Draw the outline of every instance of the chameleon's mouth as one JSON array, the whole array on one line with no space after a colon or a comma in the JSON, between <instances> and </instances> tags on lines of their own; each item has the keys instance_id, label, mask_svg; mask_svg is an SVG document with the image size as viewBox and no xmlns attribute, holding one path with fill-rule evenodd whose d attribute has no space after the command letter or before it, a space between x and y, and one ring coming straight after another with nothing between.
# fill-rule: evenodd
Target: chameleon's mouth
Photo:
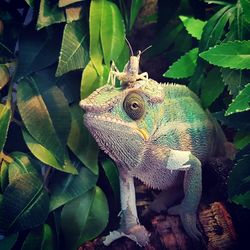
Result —
<instances>
[{"instance_id":1,"label":"chameleon's mouth","mask_svg":"<svg viewBox=\"0 0 250 250\"><path fill-rule=\"evenodd\" d=\"M146 129L137 127L136 123L130 122L126 122L118 118L115 118L111 116L104 114L89 113L87 112L84 116L84 120L87 127L90 126L97 128L101 126L100 124L102 124L103 127L104 125L104 123L109 123L104 127L111 127L113 123L118 125L125 128L123 129L125 130L128 128L136 132L142 139L146 141L149 139L149 135Z\"/></svg>"}]
</instances>

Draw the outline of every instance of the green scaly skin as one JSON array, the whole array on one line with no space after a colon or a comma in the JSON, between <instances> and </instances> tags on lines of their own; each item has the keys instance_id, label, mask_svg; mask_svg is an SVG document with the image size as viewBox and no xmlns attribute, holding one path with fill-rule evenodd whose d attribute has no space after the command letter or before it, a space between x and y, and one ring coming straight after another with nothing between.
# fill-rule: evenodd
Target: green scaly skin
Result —
<instances>
[{"instance_id":1,"label":"green scaly skin","mask_svg":"<svg viewBox=\"0 0 250 250\"><path fill-rule=\"evenodd\" d=\"M178 186L184 191L184 197L181 203L168 209L168 213L179 215L186 233L194 239L199 240L202 236L197 227L196 214L202 192L201 175L201 164L211 157L224 154L224 146L225 139L223 134L208 112L203 110L196 95L185 86L174 84L159 84L151 79L136 82L132 87L122 88L116 88L106 85L98 89L87 98L81 101L80 105L86 112L84 116L84 123L92 134L100 147L116 162L120 175L121 197L121 224L119 229L107 236L104 243L108 245L114 240L123 236L127 236L143 247L149 242L149 233L139 222L136 209L133 178L136 177L150 187L169 191ZM132 96L140 97L135 101L127 101ZM132 106L136 103L140 105Z\"/></svg>"}]
</instances>

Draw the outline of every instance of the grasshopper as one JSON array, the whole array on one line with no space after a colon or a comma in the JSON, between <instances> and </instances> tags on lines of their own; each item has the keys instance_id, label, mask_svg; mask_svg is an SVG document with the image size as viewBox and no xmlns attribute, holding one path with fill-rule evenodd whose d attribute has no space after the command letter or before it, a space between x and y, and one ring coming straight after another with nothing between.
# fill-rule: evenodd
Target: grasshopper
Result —
<instances>
[{"instance_id":1,"label":"grasshopper","mask_svg":"<svg viewBox=\"0 0 250 250\"><path fill-rule=\"evenodd\" d=\"M132 85L138 80L148 80L148 73L146 72L139 74L139 68L140 58L141 54L151 47L151 46L148 47L141 52L139 49L138 54L139 55L135 56L134 56L132 48L130 44L126 38L126 40L128 44L132 55L131 55L129 60L125 66L123 72L119 72L119 71L114 62L113 60L112 63L108 79L109 84L111 80L111 86L115 86L116 77L120 81L122 86L128 85Z\"/></svg>"}]
</instances>

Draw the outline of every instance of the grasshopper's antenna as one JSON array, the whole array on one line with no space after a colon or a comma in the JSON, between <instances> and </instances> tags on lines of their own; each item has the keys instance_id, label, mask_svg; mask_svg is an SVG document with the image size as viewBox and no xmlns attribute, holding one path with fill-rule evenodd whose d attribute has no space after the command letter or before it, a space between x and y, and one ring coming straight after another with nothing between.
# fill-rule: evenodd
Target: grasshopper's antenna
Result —
<instances>
[{"instance_id":1,"label":"grasshopper's antenna","mask_svg":"<svg viewBox=\"0 0 250 250\"><path fill-rule=\"evenodd\" d=\"M134 55L133 50L130 43L126 37L125 38L125 39L128 45L132 56Z\"/></svg>"},{"instance_id":2,"label":"grasshopper's antenna","mask_svg":"<svg viewBox=\"0 0 250 250\"><path fill-rule=\"evenodd\" d=\"M152 45L149 46L143 50L140 54L142 54L152 47Z\"/></svg>"}]
</instances>

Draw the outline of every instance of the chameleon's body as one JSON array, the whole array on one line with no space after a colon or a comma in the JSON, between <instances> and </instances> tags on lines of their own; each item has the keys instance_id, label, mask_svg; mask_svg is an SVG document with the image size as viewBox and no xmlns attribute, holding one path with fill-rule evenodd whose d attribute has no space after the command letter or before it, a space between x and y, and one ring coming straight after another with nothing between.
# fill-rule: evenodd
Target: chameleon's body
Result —
<instances>
[{"instance_id":1,"label":"chameleon's body","mask_svg":"<svg viewBox=\"0 0 250 250\"><path fill-rule=\"evenodd\" d=\"M136 177L149 186L162 190L172 190L178 186L184 193L184 198L180 204L169 209L170 214L179 214L186 232L193 238L199 238L201 235L196 225L196 212L201 196L201 164L213 156L224 153L223 144L225 140L223 134L208 112L203 110L196 95L185 86L172 84L159 84L151 79L137 81L133 86L126 88L118 88L106 86L99 88L86 99L81 101L80 105L86 112L84 119L85 124L94 137L101 148L116 162L120 174L122 215L121 222L121 228L107 237L106 242L108 244L115 239L125 235L141 245L146 245L149 236L145 228L139 224L136 210L133 178Z\"/></svg>"}]
</instances>

